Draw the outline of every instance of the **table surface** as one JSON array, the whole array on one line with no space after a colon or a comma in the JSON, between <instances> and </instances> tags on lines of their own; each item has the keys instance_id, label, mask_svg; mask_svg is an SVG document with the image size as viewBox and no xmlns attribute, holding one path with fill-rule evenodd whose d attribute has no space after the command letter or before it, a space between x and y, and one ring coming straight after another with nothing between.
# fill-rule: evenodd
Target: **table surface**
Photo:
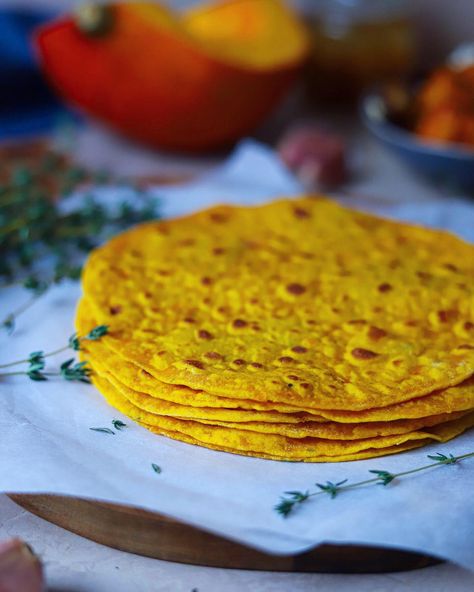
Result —
<instances>
[{"instance_id":1,"label":"table surface","mask_svg":"<svg viewBox=\"0 0 474 592\"><path fill-rule=\"evenodd\" d=\"M340 592L403 592L415 590L422 592L460 592L474 589L474 574L450 563L411 572L375 575L288 574L219 569L190 566L150 559L114 550L77 536L30 514L2 495L0 499L0 538L18 536L28 542L42 559L45 566L49 592L138 592L241 592L246 589L261 592L301 592L333 590Z\"/></svg>"},{"instance_id":2,"label":"table surface","mask_svg":"<svg viewBox=\"0 0 474 592\"><path fill-rule=\"evenodd\" d=\"M449 563L413 572L379 575L288 574L242 571L188 566L140 557L104 547L61 529L34 516L17 506L5 496L0 495L0 539L17 536L27 541L41 557L44 563L50 592L156 592L193 592L234 592L245 590L257 590L261 592L302 592L332 590L357 592L374 591L400 592L405 591L455 592L474 589L474 574ZM345 130L356 148L355 155L356 176L346 191L377 200L421 202L442 196L443 191L414 174L381 148L360 129ZM115 138L98 127L82 133L78 143L79 151L78 157L86 164L116 168L124 174L161 175L194 175L219 163L219 158L179 159L152 154Z\"/></svg>"}]
</instances>

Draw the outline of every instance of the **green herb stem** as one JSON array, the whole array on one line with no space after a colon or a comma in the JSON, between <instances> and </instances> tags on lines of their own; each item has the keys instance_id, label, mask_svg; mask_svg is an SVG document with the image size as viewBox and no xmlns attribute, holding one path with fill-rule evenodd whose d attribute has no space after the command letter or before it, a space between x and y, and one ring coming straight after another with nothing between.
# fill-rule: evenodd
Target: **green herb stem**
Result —
<instances>
[{"instance_id":1,"label":"green herb stem","mask_svg":"<svg viewBox=\"0 0 474 592\"><path fill-rule=\"evenodd\" d=\"M16 309L10 313L3 319L2 323L3 325L7 323L9 319L16 318L30 308L37 300L42 294L35 294L23 304Z\"/></svg>"},{"instance_id":2,"label":"green herb stem","mask_svg":"<svg viewBox=\"0 0 474 592\"><path fill-rule=\"evenodd\" d=\"M426 465L397 473L392 473L382 470L374 470L368 471L376 474L376 477L353 483L346 483L347 479L335 484L329 481L324 484L315 484L319 489L315 491L289 491L285 492L287 497L281 497L280 501L273 509L284 518L288 517L294 510L298 506L305 502L309 499L320 495L329 494L332 499L339 493L343 491L373 484L387 485L396 479L433 468L442 465L453 465L463 460L474 457L474 452L470 452L459 456L447 455L439 453L435 455L428 455L428 458L436 461Z\"/></svg>"},{"instance_id":3,"label":"green herb stem","mask_svg":"<svg viewBox=\"0 0 474 592\"><path fill-rule=\"evenodd\" d=\"M115 432L109 428L107 427L90 427L89 429L92 431L94 431L108 434L113 435L115 435Z\"/></svg>"},{"instance_id":4,"label":"green herb stem","mask_svg":"<svg viewBox=\"0 0 474 592\"><path fill-rule=\"evenodd\" d=\"M27 375L28 377L29 373L26 371L13 371L15 372L10 372L0 373L0 377L4 377L22 375ZM42 372L42 375L47 377L59 376L62 375L58 372Z\"/></svg>"},{"instance_id":5,"label":"green herb stem","mask_svg":"<svg viewBox=\"0 0 474 592\"><path fill-rule=\"evenodd\" d=\"M29 355L29 357L4 364L0 364L0 369L8 368L27 363L31 364L38 362L39 357L43 362L45 358L51 357L70 349L78 351L82 342L87 341L93 341L101 339L108 331L108 326L104 325L100 325L91 330L86 336L79 337L74 333L70 338L68 344L45 354L41 351L35 352ZM5 376L5 373L0 373L0 376Z\"/></svg>"},{"instance_id":6,"label":"green herb stem","mask_svg":"<svg viewBox=\"0 0 474 592\"><path fill-rule=\"evenodd\" d=\"M25 275L41 270L44 262L53 260L60 269L55 271L54 276L46 281L40 278L30 284L29 288L36 295L58 282L61 278L78 279L78 274L71 273L71 263L83 262L84 254L118 231L125 229L136 223L158 218L158 202L147 195L146 200L141 189L131 187L137 197L132 206L127 198L117 209L101 206L93 195L85 196L75 208L66 212L62 208L61 199L53 199L70 195L76 188L84 188L84 184L124 182L103 172L95 174L69 163L67 157L58 153L49 152L42 158L25 165L19 160L8 165L9 176L0 182L0 217L2 221L0 232L0 287L8 287ZM16 317L29 308L37 299L32 299L5 317L0 325L10 333L14 330Z\"/></svg>"},{"instance_id":7,"label":"green herb stem","mask_svg":"<svg viewBox=\"0 0 474 592\"><path fill-rule=\"evenodd\" d=\"M26 359L23 359L8 363L4 364L0 364L0 369L12 367L18 365L20 365L24 363L29 363L31 359L27 358L24 358ZM70 347L71 346L67 345L47 353L42 356L43 358L47 358L56 355L65 351L69 349ZM2 374L0 375L4 376L7 374Z\"/></svg>"}]
</instances>

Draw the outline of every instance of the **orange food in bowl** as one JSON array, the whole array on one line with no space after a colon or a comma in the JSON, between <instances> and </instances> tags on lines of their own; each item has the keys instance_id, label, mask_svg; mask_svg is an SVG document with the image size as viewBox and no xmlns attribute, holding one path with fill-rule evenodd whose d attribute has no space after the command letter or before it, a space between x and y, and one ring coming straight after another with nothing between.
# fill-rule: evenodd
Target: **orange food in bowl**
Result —
<instances>
[{"instance_id":1,"label":"orange food in bowl","mask_svg":"<svg viewBox=\"0 0 474 592\"><path fill-rule=\"evenodd\" d=\"M461 69L441 68L434 72L428 80L424 83L416 100L417 118L415 130L419 136L426 139L467 144L474 147L474 65Z\"/></svg>"},{"instance_id":2,"label":"orange food in bowl","mask_svg":"<svg viewBox=\"0 0 474 592\"><path fill-rule=\"evenodd\" d=\"M280 0L231 0L222 3L203 5L180 15L158 4L150 2L120 3L109 6L112 23L99 34L92 34L82 31L73 17L61 19L40 29L36 39L41 62L46 73L61 94L71 103L129 136L159 148L193 151L210 149L230 143L254 129L290 88L302 66L308 51L308 42L305 29Z\"/></svg>"}]
</instances>

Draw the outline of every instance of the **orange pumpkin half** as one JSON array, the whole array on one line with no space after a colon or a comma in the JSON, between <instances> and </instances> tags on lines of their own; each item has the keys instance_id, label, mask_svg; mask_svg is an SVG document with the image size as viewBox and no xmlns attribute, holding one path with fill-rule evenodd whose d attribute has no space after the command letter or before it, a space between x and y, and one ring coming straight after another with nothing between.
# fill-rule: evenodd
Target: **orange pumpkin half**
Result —
<instances>
[{"instance_id":1,"label":"orange pumpkin half","mask_svg":"<svg viewBox=\"0 0 474 592\"><path fill-rule=\"evenodd\" d=\"M121 3L109 5L111 23L101 34L92 35L81 30L74 17L61 19L41 28L36 37L41 62L47 75L66 100L131 137L159 148L192 151L211 149L230 143L254 129L289 89L302 65L308 50L307 35L301 24L280 0L232 0L221 3L201 6L181 15L152 2Z\"/></svg>"}]
</instances>

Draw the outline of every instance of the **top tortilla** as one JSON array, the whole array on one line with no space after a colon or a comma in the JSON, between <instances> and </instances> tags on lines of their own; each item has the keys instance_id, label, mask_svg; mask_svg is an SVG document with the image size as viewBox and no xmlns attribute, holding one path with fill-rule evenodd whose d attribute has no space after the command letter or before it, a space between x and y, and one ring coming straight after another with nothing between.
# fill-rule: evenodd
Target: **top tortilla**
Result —
<instances>
[{"instance_id":1,"label":"top tortilla","mask_svg":"<svg viewBox=\"0 0 474 592\"><path fill-rule=\"evenodd\" d=\"M83 278L84 291L98 323L110 325L110 334L104 338L105 345L167 384L179 384L229 398L286 403L300 408L357 411L394 405L459 383L474 373L474 247L449 234L382 219L346 209L326 199L303 198L296 200L283 200L252 208L221 206L179 219L141 225L120 235L92 253L86 265Z\"/></svg>"}]
</instances>

